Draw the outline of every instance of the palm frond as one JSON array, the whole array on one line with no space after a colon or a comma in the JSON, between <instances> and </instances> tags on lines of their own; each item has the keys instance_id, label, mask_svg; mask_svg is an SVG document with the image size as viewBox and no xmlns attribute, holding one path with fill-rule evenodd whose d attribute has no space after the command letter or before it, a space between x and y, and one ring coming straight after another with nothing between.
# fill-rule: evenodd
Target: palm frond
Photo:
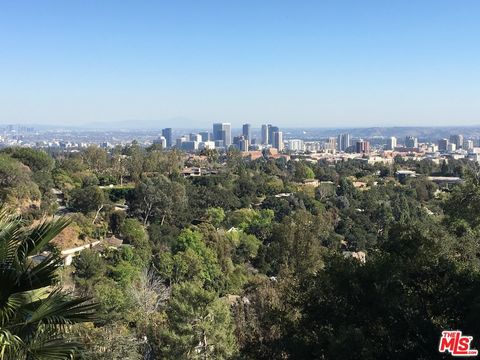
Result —
<instances>
[{"instance_id":1,"label":"palm frond","mask_svg":"<svg viewBox=\"0 0 480 360\"><path fill-rule=\"evenodd\" d=\"M36 254L43 248L53 239L64 229L70 224L70 220L67 218L61 218L51 221L44 221L40 224L31 229L28 230L26 234L25 239L18 249L17 255L19 259L24 259L28 257Z\"/></svg>"},{"instance_id":2,"label":"palm frond","mask_svg":"<svg viewBox=\"0 0 480 360\"><path fill-rule=\"evenodd\" d=\"M94 321L96 318L94 312L97 308L97 304L91 303L91 298L84 298L68 299L67 295L63 294L58 290L55 290L46 298L42 300L34 310L29 314L29 318L26 322L26 324L40 322L43 324L54 325L66 325L76 323Z\"/></svg>"},{"instance_id":3,"label":"palm frond","mask_svg":"<svg viewBox=\"0 0 480 360\"><path fill-rule=\"evenodd\" d=\"M18 219L13 219L7 223L0 213L0 263L5 263L13 261L16 255L16 251L21 242L22 222Z\"/></svg>"},{"instance_id":4,"label":"palm frond","mask_svg":"<svg viewBox=\"0 0 480 360\"><path fill-rule=\"evenodd\" d=\"M7 359L11 358L11 355L15 354L23 345L23 341L17 336L12 333L6 329L1 328L0 331L0 359Z\"/></svg>"},{"instance_id":5,"label":"palm frond","mask_svg":"<svg viewBox=\"0 0 480 360\"><path fill-rule=\"evenodd\" d=\"M68 340L66 335L73 323L94 321L97 305L88 298L71 298L59 289L53 289L57 278L57 269L63 261L58 255L52 254L38 264L28 259L39 252L70 223L68 219L60 219L52 221L45 221L32 228L25 228L21 219L0 208L0 360L8 360L27 359L58 360L72 359L75 353L81 348L81 344Z\"/></svg>"},{"instance_id":6,"label":"palm frond","mask_svg":"<svg viewBox=\"0 0 480 360\"><path fill-rule=\"evenodd\" d=\"M81 349L82 344L69 340L67 342L60 332L55 329L40 326L31 341L23 347L22 351L27 359L56 360L60 360L73 359L74 354Z\"/></svg>"},{"instance_id":7,"label":"palm frond","mask_svg":"<svg viewBox=\"0 0 480 360\"><path fill-rule=\"evenodd\" d=\"M43 287L50 286L54 285L57 278L57 268L62 264L63 260L59 257L55 255L50 255L41 262L35 265L31 264L20 273L18 277L18 284L16 288L19 291L23 291L27 289L37 289Z\"/></svg>"}]
</instances>

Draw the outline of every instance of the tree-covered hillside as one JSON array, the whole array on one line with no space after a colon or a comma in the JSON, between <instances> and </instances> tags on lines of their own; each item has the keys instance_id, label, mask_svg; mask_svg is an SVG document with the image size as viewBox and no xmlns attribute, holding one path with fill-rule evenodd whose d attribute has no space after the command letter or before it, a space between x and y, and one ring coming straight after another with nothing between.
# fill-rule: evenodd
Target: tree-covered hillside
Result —
<instances>
[{"instance_id":1,"label":"tree-covered hillside","mask_svg":"<svg viewBox=\"0 0 480 360\"><path fill-rule=\"evenodd\" d=\"M472 162L456 160L440 163L396 158L393 165L371 165L361 160L333 163L268 157L250 160L233 151L223 154L210 150L194 156L153 146L145 149L134 143L108 151L94 146L79 152L47 152L23 148L10 148L0 151L0 198L4 212L23 216L17 231L29 231L60 216L67 221L53 233L58 236L25 254L18 266L7 255L10 226L4 221L0 230L0 275L17 278L42 255L59 261L49 282L42 283L63 301L86 301L86 315L60 328L63 341L74 344L75 358L96 360L123 359L439 359L438 344L442 330L457 329L479 339L480 273L480 168ZM4 286L2 282L0 310L0 359L10 359L4 351L16 337ZM428 175L461 176L464 182L448 186L430 181ZM417 175L400 180L394 175L401 169L415 170ZM69 248L82 247L72 252L72 264L60 265L59 258L66 258ZM39 306L26 303L23 321ZM18 352L18 359L43 359L48 357L30 357L26 351ZM35 343L31 337L23 343Z\"/></svg>"}]
</instances>

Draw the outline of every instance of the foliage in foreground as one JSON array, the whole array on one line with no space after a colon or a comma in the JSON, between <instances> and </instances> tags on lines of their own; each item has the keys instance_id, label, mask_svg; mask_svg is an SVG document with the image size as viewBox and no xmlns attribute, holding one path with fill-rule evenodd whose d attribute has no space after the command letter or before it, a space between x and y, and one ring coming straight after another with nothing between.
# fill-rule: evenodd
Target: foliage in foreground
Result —
<instances>
[{"instance_id":1,"label":"foliage in foreground","mask_svg":"<svg viewBox=\"0 0 480 360\"><path fill-rule=\"evenodd\" d=\"M37 263L30 257L36 254L63 229L67 226L68 222L62 219L44 223L26 229L21 219L10 215L5 211L0 211L0 218L0 358L5 360L38 359L65 359L73 356L81 347L81 343L68 339L67 333L70 325L94 320L95 305L86 298L72 298L65 294L56 286L57 276L57 269L63 261L54 254Z\"/></svg>"}]
</instances>

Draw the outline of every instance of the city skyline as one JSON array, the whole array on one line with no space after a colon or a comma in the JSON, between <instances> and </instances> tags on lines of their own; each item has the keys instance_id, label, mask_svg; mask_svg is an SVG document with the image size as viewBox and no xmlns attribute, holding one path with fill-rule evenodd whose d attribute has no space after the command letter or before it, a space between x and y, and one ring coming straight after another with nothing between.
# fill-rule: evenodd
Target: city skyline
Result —
<instances>
[{"instance_id":1,"label":"city skyline","mask_svg":"<svg viewBox=\"0 0 480 360\"><path fill-rule=\"evenodd\" d=\"M480 25L477 18L480 3L473 1L454 2L426 0L420 3L388 4L380 1L306 2L301 5L292 1L232 4L216 1L175 3L139 1L133 6L110 1L99 3L12 2L3 4L0 14L1 65L0 70L0 122L76 125L150 121L164 128L174 119L179 127L206 126L212 121L255 124L275 123L282 127L374 126L411 125L480 125L480 104L476 96L480 93L479 50L474 45L480 34Z\"/></svg>"}]
</instances>

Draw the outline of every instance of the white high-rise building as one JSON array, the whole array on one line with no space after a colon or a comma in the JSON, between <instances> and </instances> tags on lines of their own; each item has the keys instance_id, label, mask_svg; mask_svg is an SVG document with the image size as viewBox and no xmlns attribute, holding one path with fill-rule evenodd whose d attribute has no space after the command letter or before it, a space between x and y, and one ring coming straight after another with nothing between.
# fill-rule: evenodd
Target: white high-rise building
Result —
<instances>
[{"instance_id":1,"label":"white high-rise building","mask_svg":"<svg viewBox=\"0 0 480 360\"><path fill-rule=\"evenodd\" d=\"M449 143L447 147L449 153L450 152L455 152L457 148L456 149L456 144L454 143Z\"/></svg>"},{"instance_id":2,"label":"white high-rise building","mask_svg":"<svg viewBox=\"0 0 480 360\"><path fill-rule=\"evenodd\" d=\"M268 125L264 124L261 128L261 141L262 145L267 145L269 141L268 134Z\"/></svg>"},{"instance_id":3,"label":"white high-rise building","mask_svg":"<svg viewBox=\"0 0 480 360\"><path fill-rule=\"evenodd\" d=\"M288 140L287 141L287 146L288 150L293 151L304 151L305 148L303 140L299 139L290 139Z\"/></svg>"},{"instance_id":4,"label":"white high-rise building","mask_svg":"<svg viewBox=\"0 0 480 360\"><path fill-rule=\"evenodd\" d=\"M472 150L474 148L474 144L473 140L464 140L463 148L466 150Z\"/></svg>"},{"instance_id":5,"label":"white high-rise building","mask_svg":"<svg viewBox=\"0 0 480 360\"><path fill-rule=\"evenodd\" d=\"M397 146L397 138L392 136L393 137L391 137L387 139L386 150L390 150L394 151Z\"/></svg>"},{"instance_id":6,"label":"white high-rise building","mask_svg":"<svg viewBox=\"0 0 480 360\"><path fill-rule=\"evenodd\" d=\"M201 150L206 149L215 149L215 142L213 141L204 141L200 143L199 144L198 148Z\"/></svg>"},{"instance_id":7,"label":"white high-rise building","mask_svg":"<svg viewBox=\"0 0 480 360\"><path fill-rule=\"evenodd\" d=\"M160 136L159 138L153 141L153 144L157 144L161 145L162 150L167 148L167 141L165 137L164 136Z\"/></svg>"}]
</instances>

